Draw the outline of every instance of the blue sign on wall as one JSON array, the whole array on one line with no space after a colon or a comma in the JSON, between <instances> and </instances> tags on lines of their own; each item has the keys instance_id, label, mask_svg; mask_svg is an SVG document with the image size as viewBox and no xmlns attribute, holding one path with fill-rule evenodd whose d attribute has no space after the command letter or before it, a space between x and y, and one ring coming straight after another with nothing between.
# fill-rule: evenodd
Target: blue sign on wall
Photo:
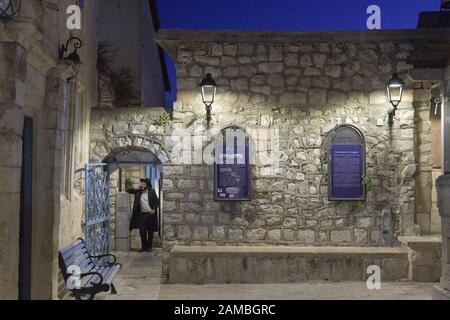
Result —
<instances>
[{"instance_id":1,"label":"blue sign on wall","mask_svg":"<svg viewBox=\"0 0 450 320\"><path fill-rule=\"evenodd\" d=\"M365 172L365 152L363 144L332 144L330 148L330 157L329 186L330 200L365 200L365 189L363 180Z\"/></svg>"},{"instance_id":2,"label":"blue sign on wall","mask_svg":"<svg viewBox=\"0 0 450 320\"><path fill-rule=\"evenodd\" d=\"M218 154L218 162L215 166L215 200L251 201L251 167L249 161L249 146L236 146L226 146L223 151Z\"/></svg>"}]
</instances>

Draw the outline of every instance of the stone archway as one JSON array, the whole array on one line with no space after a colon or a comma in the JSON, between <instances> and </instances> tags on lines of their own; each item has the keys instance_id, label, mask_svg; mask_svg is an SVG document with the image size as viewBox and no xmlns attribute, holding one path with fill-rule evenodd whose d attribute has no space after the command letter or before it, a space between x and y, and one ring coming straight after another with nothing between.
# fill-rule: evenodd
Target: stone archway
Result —
<instances>
[{"instance_id":1,"label":"stone archway","mask_svg":"<svg viewBox=\"0 0 450 320\"><path fill-rule=\"evenodd\" d=\"M107 158L108 156L126 148L138 148L152 153L156 155L162 164L168 164L170 161L169 153L165 145L165 137L170 134L168 127L162 126L156 126L152 124L154 118L159 116L166 111L162 108L120 108L118 109L94 109L91 114L90 135L90 162L100 162Z\"/></svg>"},{"instance_id":2,"label":"stone archway","mask_svg":"<svg viewBox=\"0 0 450 320\"><path fill-rule=\"evenodd\" d=\"M163 166L170 164L170 158L169 153L164 143L168 134L169 127L163 126L154 126L152 120L165 110L161 108L124 108L120 109L94 109L91 114L90 135L90 162L103 163L107 163L109 172L118 176L118 169L128 167L141 168L141 176L146 173L145 168L150 166L158 168L158 174L160 175L161 191L163 183L162 170ZM119 178L115 181L116 189L111 191L112 201L111 221L114 221L112 231L115 232L115 200L113 194L125 191L125 184L126 176L120 175L120 190L118 182ZM135 176L132 180L135 184L138 180ZM161 202L163 202L163 192L160 193ZM111 176L111 180L117 179L115 176ZM160 222L162 219L162 213L161 211Z\"/></svg>"}]
</instances>

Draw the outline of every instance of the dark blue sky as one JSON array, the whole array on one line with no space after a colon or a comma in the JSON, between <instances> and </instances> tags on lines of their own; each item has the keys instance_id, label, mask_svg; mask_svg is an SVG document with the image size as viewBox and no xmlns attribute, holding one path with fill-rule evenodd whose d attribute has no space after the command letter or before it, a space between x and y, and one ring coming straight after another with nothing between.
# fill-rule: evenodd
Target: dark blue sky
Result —
<instances>
[{"instance_id":1,"label":"dark blue sky","mask_svg":"<svg viewBox=\"0 0 450 320\"><path fill-rule=\"evenodd\" d=\"M381 7L382 29L393 29L416 28L419 13L423 11L437 11L440 7L440 0L304 0L158 0L161 28L212 29L242 29L265 30L331 30L354 29L366 29L367 16L366 12L368 5L377 5ZM173 64L168 61L172 82L175 81ZM175 93L169 96L173 99ZM174 82L171 86L175 88Z\"/></svg>"}]
</instances>

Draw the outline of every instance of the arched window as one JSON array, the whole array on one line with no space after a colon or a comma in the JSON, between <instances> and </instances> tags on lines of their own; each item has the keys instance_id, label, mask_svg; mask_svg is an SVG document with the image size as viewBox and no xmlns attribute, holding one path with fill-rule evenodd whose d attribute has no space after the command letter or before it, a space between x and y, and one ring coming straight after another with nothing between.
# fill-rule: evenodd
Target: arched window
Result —
<instances>
[{"instance_id":1,"label":"arched window","mask_svg":"<svg viewBox=\"0 0 450 320\"><path fill-rule=\"evenodd\" d=\"M329 143L328 162L329 198L332 201L358 201L365 200L366 196L366 192L364 183L366 159L365 158L365 140L361 131L356 127L349 125L340 125L331 132Z\"/></svg>"},{"instance_id":2,"label":"arched window","mask_svg":"<svg viewBox=\"0 0 450 320\"><path fill-rule=\"evenodd\" d=\"M247 201L251 200L251 166L250 143L250 138L247 132L243 128L232 126L224 129L221 132L216 138L215 145L215 188L214 192L216 201Z\"/></svg>"}]
</instances>

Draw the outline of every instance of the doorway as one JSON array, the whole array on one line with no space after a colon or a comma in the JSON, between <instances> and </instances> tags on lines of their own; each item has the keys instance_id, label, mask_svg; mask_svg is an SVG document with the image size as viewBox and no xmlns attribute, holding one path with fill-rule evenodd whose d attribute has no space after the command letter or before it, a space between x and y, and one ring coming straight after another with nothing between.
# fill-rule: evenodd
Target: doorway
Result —
<instances>
[{"instance_id":1,"label":"doorway","mask_svg":"<svg viewBox=\"0 0 450 320\"><path fill-rule=\"evenodd\" d=\"M129 224L131 217L134 200L134 196L125 192L129 189L137 187L140 183L140 178L148 178L160 201L160 206L158 212L159 238L154 243L155 248L161 247L162 230L163 198L161 168L161 163L157 156L146 149L133 147L124 147L104 159L104 163L107 164L108 171L110 175L110 201L111 223L111 248L115 251L137 251L141 248L139 230L135 229L131 231L129 229Z\"/></svg>"},{"instance_id":2,"label":"doorway","mask_svg":"<svg viewBox=\"0 0 450 320\"><path fill-rule=\"evenodd\" d=\"M22 159L21 182L20 215L19 253L19 300L31 300L31 269L32 247L32 205L33 197L32 198L33 189L33 119L29 117L25 117L24 122L22 142Z\"/></svg>"}]
</instances>

